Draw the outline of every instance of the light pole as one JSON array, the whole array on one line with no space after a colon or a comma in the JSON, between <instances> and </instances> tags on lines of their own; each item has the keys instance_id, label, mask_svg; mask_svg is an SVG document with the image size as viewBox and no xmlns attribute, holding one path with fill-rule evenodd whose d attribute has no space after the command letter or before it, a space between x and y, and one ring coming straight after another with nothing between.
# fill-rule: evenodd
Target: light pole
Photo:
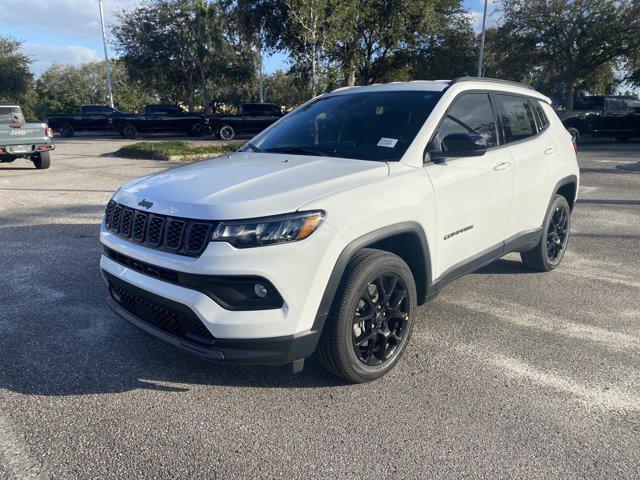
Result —
<instances>
[{"instance_id":1,"label":"light pole","mask_svg":"<svg viewBox=\"0 0 640 480\"><path fill-rule=\"evenodd\" d=\"M485 33L485 29L487 12L487 8L488 0L484 0L484 10L483 14L482 27L480 47L478 63L478 68L477 77L483 77L483 59L484 53Z\"/></svg>"},{"instance_id":2,"label":"light pole","mask_svg":"<svg viewBox=\"0 0 640 480\"><path fill-rule=\"evenodd\" d=\"M112 86L111 79L111 74L108 53L104 20L102 0L98 0L99 6L101 25L102 35L104 50L105 61L107 82L110 104L111 108L115 108L114 105Z\"/></svg>"}]
</instances>

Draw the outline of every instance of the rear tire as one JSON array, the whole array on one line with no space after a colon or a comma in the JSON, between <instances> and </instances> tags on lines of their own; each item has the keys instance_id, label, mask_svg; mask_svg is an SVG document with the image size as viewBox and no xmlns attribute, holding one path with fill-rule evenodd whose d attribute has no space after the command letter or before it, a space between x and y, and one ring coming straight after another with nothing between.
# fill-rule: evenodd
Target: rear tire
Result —
<instances>
[{"instance_id":1,"label":"rear tire","mask_svg":"<svg viewBox=\"0 0 640 480\"><path fill-rule=\"evenodd\" d=\"M567 130L571 135L574 140L577 141L580 139L581 135L580 131L575 127L568 127Z\"/></svg>"},{"instance_id":2,"label":"rear tire","mask_svg":"<svg viewBox=\"0 0 640 480\"><path fill-rule=\"evenodd\" d=\"M122 136L128 139L134 139L138 136L138 132L136 128L132 125L126 125L122 130L121 135L122 133Z\"/></svg>"},{"instance_id":3,"label":"rear tire","mask_svg":"<svg viewBox=\"0 0 640 480\"><path fill-rule=\"evenodd\" d=\"M200 137L204 135L206 130L206 127L201 124L195 124L192 128L191 135L198 137Z\"/></svg>"},{"instance_id":4,"label":"rear tire","mask_svg":"<svg viewBox=\"0 0 640 480\"><path fill-rule=\"evenodd\" d=\"M60 135L64 137L70 137L74 136L75 132L74 128L70 125L68 123L64 123L60 126L59 131Z\"/></svg>"},{"instance_id":5,"label":"rear tire","mask_svg":"<svg viewBox=\"0 0 640 480\"><path fill-rule=\"evenodd\" d=\"M417 305L416 285L411 270L401 258L389 252L373 249L363 249L354 256L347 267L322 334L316 353L321 364L332 373L354 383L368 382L381 377L394 368L405 350L411 334Z\"/></svg>"},{"instance_id":6,"label":"rear tire","mask_svg":"<svg viewBox=\"0 0 640 480\"><path fill-rule=\"evenodd\" d=\"M36 154L31 157L32 162L33 162L36 169L48 169L50 166L50 151L44 151Z\"/></svg>"},{"instance_id":7,"label":"rear tire","mask_svg":"<svg viewBox=\"0 0 640 480\"><path fill-rule=\"evenodd\" d=\"M233 139L235 135L235 131L232 126L228 125L223 125L217 133L218 138L222 140L228 141Z\"/></svg>"},{"instance_id":8,"label":"rear tire","mask_svg":"<svg viewBox=\"0 0 640 480\"><path fill-rule=\"evenodd\" d=\"M566 251L568 243L571 219L571 213L569 205L565 197L555 194L553 197L545 218L542 236L540 241L537 246L526 252L521 252L521 257L526 266L532 270L542 272L547 272L556 268L560 263Z\"/></svg>"}]
</instances>

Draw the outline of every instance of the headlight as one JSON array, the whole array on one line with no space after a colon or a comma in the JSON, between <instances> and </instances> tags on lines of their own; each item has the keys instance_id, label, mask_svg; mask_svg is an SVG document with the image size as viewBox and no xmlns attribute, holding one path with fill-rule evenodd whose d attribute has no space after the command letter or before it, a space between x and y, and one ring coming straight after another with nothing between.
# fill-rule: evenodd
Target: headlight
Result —
<instances>
[{"instance_id":1,"label":"headlight","mask_svg":"<svg viewBox=\"0 0 640 480\"><path fill-rule=\"evenodd\" d=\"M311 235L323 221L325 215L323 211L308 211L278 216L236 221L222 221L212 234L211 241L218 241L227 242L238 248L247 248L302 240Z\"/></svg>"}]
</instances>

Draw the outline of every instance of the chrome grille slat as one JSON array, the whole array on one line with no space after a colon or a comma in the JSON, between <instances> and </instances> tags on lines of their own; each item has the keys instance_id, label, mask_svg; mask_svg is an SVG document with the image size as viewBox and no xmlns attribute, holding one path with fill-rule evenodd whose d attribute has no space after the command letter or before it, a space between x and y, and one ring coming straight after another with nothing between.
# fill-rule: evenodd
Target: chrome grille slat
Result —
<instances>
[{"instance_id":1,"label":"chrome grille slat","mask_svg":"<svg viewBox=\"0 0 640 480\"><path fill-rule=\"evenodd\" d=\"M145 211L131 208L117 203L112 200L107 206L105 213L105 226L111 233L127 240L142 244L147 247L178 254L195 257L199 256L207 246L210 233L213 231L218 222L172 217L150 213Z\"/></svg>"}]
</instances>

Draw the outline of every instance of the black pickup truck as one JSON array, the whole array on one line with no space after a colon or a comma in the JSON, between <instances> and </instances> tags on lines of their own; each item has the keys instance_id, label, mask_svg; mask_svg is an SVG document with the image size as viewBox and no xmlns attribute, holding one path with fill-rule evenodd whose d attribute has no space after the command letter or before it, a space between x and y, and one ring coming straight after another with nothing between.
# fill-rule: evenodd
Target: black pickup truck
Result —
<instances>
[{"instance_id":1,"label":"black pickup truck","mask_svg":"<svg viewBox=\"0 0 640 480\"><path fill-rule=\"evenodd\" d=\"M254 134L260 132L281 118L285 114L280 107L274 104L266 103L246 103L231 107L231 109L235 113L227 114L216 114L207 117L208 123L213 133L219 138L223 140L230 140L234 138L237 133L245 133ZM219 109L218 105L210 105L214 110Z\"/></svg>"},{"instance_id":2,"label":"black pickup truck","mask_svg":"<svg viewBox=\"0 0 640 480\"><path fill-rule=\"evenodd\" d=\"M586 96L577 98L571 111L559 111L558 115L567 129L576 140L584 136L600 136L613 137L622 142L636 136L640 136L640 100L629 96Z\"/></svg>"},{"instance_id":3,"label":"black pickup truck","mask_svg":"<svg viewBox=\"0 0 640 480\"><path fill-rule=\"evenodd\" d=\"M53 130L59 133L64 137L71 137L78 131L113 131L112 120L113 116L125 116L130 114L114 109L108 106L98 105L82 105L80 115L71 115L67 114L55 115L46 115L45 120L49 126Z\"/></svg>"},{"instance_id":4,"label":"black pickup truck","mask_svg":"<svg viewBox=\"0 0 640 480\"><path fill-rule=\"evenodd\" d=\"M140 115L132 114L112 117L113 128L126 138L131 139L136 138L139 133L174 132L186 133L192 135L199 136L210 133L210 129L208 125L209 119L201 115L187 112L177 105L145 105Z\"/></svg>"}]
</instances>

